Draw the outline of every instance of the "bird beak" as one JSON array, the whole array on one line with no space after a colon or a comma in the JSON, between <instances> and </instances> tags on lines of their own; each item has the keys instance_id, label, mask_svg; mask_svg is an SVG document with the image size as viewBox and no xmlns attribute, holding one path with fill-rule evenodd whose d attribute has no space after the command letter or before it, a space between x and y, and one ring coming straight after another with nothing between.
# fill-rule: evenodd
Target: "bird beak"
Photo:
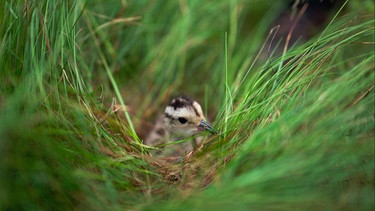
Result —
<instances>
[{"instance_id":1,"label":"bird beak","mask_svg":"<svg viewBox=\"0 0 375 211\"><path fill-rule=\"evenodd\" d=\"M210 125L207 121L203 120L201 120L199 125L198 126L198 130L201 131L207 131L211 133L212 134L219 134L219 131L218 131Z\"/></svg>"}]
</instances>

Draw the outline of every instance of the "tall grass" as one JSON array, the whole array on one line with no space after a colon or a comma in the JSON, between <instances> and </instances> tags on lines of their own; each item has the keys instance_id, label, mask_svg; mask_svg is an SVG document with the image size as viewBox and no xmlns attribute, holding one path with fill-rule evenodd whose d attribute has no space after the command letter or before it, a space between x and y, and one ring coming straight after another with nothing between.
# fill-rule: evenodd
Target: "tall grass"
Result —
<instances>
[{"instance_id":1,"label":"tall grass","mask_svg":"<svg viewBox=\"0 0 375 211\"><path fill-rule=\"evenodd\" d=\"M272 1L218 1L214 4L197 1L143 2L139 1L39 1L35 2L5 1L1 3L0 58L0 210L81 209L107 210L138 209L219 209L258 209L262 210L317 209L371 210L374 206L374 32L373 1L366 1L366 11L360 11L357 2L349 1L344 10L336 14L322 31L309 41L290 46L288 51L281 54L268 49L268 42L278 42L268 35L276 14L282 12L283 4ZM208 136L202 147L194 154L183 158L179 164L167 164L148 156L150 148L142 144L142 140L170 97L186 93L201 102L208 117L221 132L223 136ZM114 113L116 103L124 109Z\"/></svg>"}]
</instances>

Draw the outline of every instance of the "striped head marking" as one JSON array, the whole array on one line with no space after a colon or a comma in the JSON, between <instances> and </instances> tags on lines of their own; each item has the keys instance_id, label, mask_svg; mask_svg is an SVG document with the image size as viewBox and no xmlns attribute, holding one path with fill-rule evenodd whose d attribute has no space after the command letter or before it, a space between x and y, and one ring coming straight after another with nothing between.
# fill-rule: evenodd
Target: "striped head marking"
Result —
<instances>
[{"instance_id":1,"label":"striped head marking","mask_svg":"<svg viewBox=\"0 0 375 211\"><path fill-rule=\"evenodd\" d=\"M215 131L211 125L206 121L200 104L193 100L187 97L177 97L172 100L168 105L165 110L165 115L164 120L168 129L170 133L174 133L181 137L185 138L193 135L201 131L207 130L207 131L211 132Z\"/></svg>"}]
</instances>

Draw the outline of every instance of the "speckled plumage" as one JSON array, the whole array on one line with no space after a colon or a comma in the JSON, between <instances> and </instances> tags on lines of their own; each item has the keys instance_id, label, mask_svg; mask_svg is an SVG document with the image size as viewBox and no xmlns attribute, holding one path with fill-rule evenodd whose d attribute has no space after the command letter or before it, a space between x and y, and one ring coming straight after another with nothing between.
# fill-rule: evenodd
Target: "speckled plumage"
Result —
<instances>
[{"instance_id":1,"label":"speckled plumage","mask_svg":"<svg viewBox=\"0 0 375 211\"><path fill-rule=\"evenodd\" d=\"M144 143L151 146L156 146L180 140L186 139L195 135L203 131L207 131L213 133L218 133L206 120L203 114L201 106L195 101L187 97L178 97L171 100L169 104L165 107L164 115L159 117L153 129L145 140ZM181 154L181 152L187 152L193 150L195 146L199 146L202 141L202 136L198 137L194 137L192 141L188 141L174 145L173 147L178 151L177 154Z\"/></svg>"}]
</instances>

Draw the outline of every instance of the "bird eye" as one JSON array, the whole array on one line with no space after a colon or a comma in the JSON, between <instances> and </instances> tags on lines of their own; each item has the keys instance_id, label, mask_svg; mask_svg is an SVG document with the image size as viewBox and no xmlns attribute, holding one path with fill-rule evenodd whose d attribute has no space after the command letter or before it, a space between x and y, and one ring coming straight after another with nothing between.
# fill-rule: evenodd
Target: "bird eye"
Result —
<instances>
[{"instance_id":1,"label":"bird eye","mask_svg":"<svg viewBox=\"0 0 375 211\"><path fill-rule=\"evenodd\" d=\"M187 119L185 118L182 117L178 118L178 120L181 124L185 124L187 121Z\"/></svg>"}]
</instances>

